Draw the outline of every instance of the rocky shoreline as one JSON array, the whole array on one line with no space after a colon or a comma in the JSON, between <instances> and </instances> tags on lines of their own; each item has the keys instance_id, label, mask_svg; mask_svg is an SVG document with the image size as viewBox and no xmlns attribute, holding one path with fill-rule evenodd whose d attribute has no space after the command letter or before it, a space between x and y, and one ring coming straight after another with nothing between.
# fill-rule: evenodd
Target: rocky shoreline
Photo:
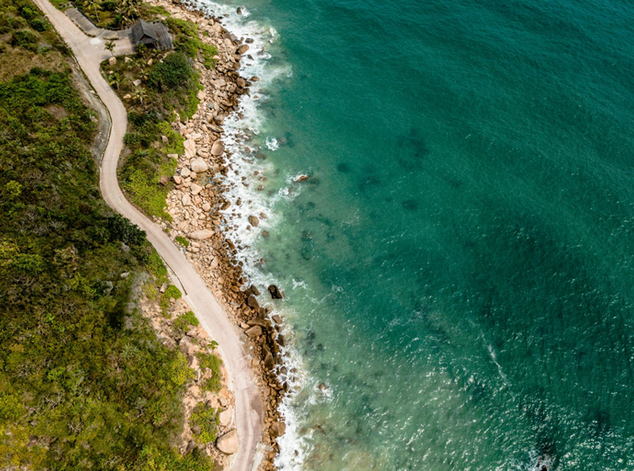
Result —
<instances>
[{"instance_id":1,"label":"rocky shoreline","mask_svg":"<svg viewBox=\"0 0 634 471\"><path fill-rule=\"evenodd\" d=\"M249 86L257 77L243 78L238 73L242 56L249 53L248 41L236 37L222 26L219 20L192 9L178 1L148 0L149 4L163 7L174 17L188 20L196 24L206 33L200 36L203 41L216 45L218 49L215 68L208 70L199 63L194 64L200 75L200 81L204 89L198 93L200 104L195 115L185 123L177 123L177 129L184 138L185 154L173 157L178 158L178 167L173 178L174 186L167 199L167 209L172 218L171 222L159 221L169 232L171 238L184 237L190 242L185 250L189 260L207 284L227 314L243 332L242 337L248 348L263 400L264 412L264 433L262 438L265 448L264 457L258 469L267 471L275 469L273 461L279 450L276 439L285 433L285 424L278 411L280 403L289 386L279 382L277 373L282 366L280 347L285 344L281 331L281 317L271 314L271 307L260 307L257 297L261 294L255 286L250 286L240 264L236 259L237 249L223 232L223 227L229 223L221 212L231 207L225 196L227 188L222 180L231 170L231 164L222 142L223 124L226 117L238 111L238 104L241 96L249 93ZM274 301L284 296L275 286L270 286L266 294ZM257 229L261 215L249 215L251 229Z\"/></svg>"}]
</instances>

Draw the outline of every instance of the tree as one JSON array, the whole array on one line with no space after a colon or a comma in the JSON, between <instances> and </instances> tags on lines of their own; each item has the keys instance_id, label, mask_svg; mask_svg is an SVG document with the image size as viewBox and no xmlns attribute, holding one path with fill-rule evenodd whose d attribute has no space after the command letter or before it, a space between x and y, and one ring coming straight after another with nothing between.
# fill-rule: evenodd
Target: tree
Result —
<instances>
[{"instance_id":1,"label":"tree","mask_svg":"<svg viewBox=\"0 0 634 471\"><path fill-rule=\"evenodd\" d=\"M121 24L124 25L129 24L133 20L139 17L139 6L141 2L140 0L120 0L117 6L116 10L116 14L121 17Z\"/></svg>"}]
</instances>

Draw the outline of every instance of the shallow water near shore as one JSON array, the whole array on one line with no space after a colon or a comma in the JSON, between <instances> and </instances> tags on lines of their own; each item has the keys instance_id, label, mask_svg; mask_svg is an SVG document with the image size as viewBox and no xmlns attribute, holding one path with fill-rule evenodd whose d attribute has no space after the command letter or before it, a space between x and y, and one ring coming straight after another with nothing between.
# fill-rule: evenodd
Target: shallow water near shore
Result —
<instances>
[{"instance_id":1,"label":"shallow water near shore","mask_svg":"<svg viewBox=\"0 0 634 471\"><path fill-rule=\"evenodd\" d=\"M288 354L302 373L296 391L284 405L290 431L281 439L280 470L528 470L546 453L554 470L634 470L634 281L634 86L633 7L622 1L511 1L399 2L248 0L240 16L235 5L218 5L202 0L198 3L227 16L224 24L238 35L255 39L242 73L261 77L242 106L245 119L228 121L228 144L239 172L230 175L232 206L227 212L241 215L228 230L239 246L250 277L262 287L274 281L287 293L286 301L275 305L291 331ZM263 213L259 227L249 230L246 215ZM302 183L293 182L301 174L312 175Z\"/></svg>"}]
</instances>

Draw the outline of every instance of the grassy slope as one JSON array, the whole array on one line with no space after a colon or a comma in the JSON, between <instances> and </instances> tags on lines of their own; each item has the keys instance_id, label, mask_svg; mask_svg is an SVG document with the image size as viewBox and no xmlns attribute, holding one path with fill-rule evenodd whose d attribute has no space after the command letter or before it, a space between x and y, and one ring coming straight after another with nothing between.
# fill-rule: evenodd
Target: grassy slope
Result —
<instances>
[{"instance_id":1,"label":"grassy slope","mask_svg":"<svg viewBox=\"0 0 634 471\"><path fill-rule=\"evenodd\" d=\"M100 199L95 168L89 151L95 128L92 115L74 90L64 58L66 51L30 0L0 0L0 64L5 68L9 60L16 64L12 72L5 70L0 88L0 191L0 381L0 468L25 465L33 469L107 469L126 470L167 469L209 469L210 463L199 455L180 456L171 445L182 429L181 394L190 374L183 355L164 347L140 315L126 309L137 272L151 271L160 283L165 271L141 231L110 211ZM40 64L42 68L29 70L31 64Z\"/></svg>"}]
</instances>

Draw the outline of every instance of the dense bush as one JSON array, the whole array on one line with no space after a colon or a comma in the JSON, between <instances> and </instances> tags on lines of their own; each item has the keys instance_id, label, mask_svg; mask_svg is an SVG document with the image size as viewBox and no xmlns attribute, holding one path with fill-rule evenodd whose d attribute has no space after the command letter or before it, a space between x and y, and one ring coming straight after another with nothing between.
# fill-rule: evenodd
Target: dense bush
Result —
<instances>
[{"instance_id":1,"label":"dense bush","mask_svg":"<svg viewBox=\"0 0 634 471\"><path fill-rule=\"evenodd\" d=\"M187 57L183 53L175 52L167 55L163 61L156 64L150 72L149 81L150 85L160 91L173 90L187 85L194 76L194 72Z\"/></svg>"},{"instance_id":2,"label":"dense bush","mask_svg":"<svg viewBox=\"0 0 634 471\"><path fill-rule=\"evenodd\" d=\"M188 331L190 326L195 327L199 325L199 321L195 315L192 311L188 311L180 316L174 321L174 327L178 330L184 333Z\"/></svg>"},{"instance_id":3,"label":"dense bush","mask_svg":"<svg viewBox=\"0 0 634 471\"><path fill-rule=\"evenodd\" d=\"M219 392L222 386L221 381L221 375L220 368L222 364L222 360L216 355L209 353L199 353L198 357L201 369L209 368L212 376L203 383L203 390L207 390L213 392Z\"/></svg>"},{"instance_id":4,"label":"dense bush","mask_svg":"<svg viewBox=\"0 0 634 471\"><path fill-rule=\"evenodd\" d=\"M13 33L10 40L10 44L15 47L23 47L30 50L37 50L37 35L30 30L18 30Z\"/></svg>"}]
</instances>

